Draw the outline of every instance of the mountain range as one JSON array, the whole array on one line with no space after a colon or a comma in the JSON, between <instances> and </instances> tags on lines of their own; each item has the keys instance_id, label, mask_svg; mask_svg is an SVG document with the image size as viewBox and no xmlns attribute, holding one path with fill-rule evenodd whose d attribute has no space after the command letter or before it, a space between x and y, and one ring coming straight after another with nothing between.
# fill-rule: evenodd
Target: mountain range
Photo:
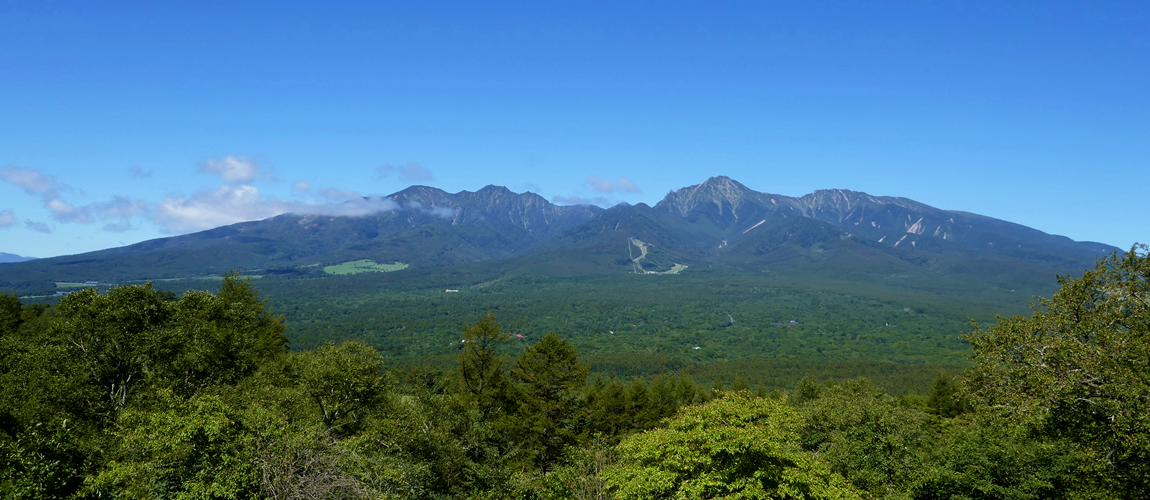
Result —
<instances>
[{"instance_id":1,"label":"mountain range","mask_svg":"<svg viewBox=\"0 0 1150 500\"><path fill-rule=\"evenodd\" d=\"M360 217L289 214L95 252L0 265L0 288L26 294L51 291L57 281L112 283L218 275L234 268L255 274L306 277L322 276L323 266L366 259L381 263L404 263L412 269L442 268L489 261L514 272L573 273L673 273L709 265L799 277L812 274L848 280L896 282L943 280L961 277L990 281L1004 287L1053 281L1054 274L1076 272L1092 267L1097 257L1120 249L1096 242L1079 242L1006 221L965 212L939 209L905 198L880 196L840 189L819 190L797 198L755 191L728 177L720 176L669 193L655 206L621 204L607 209L589 205L559 206L534 193L516 193L497 185L452 194L432 187L413 186L378 200L387 210Z\"/></svg>"}]
</instances>

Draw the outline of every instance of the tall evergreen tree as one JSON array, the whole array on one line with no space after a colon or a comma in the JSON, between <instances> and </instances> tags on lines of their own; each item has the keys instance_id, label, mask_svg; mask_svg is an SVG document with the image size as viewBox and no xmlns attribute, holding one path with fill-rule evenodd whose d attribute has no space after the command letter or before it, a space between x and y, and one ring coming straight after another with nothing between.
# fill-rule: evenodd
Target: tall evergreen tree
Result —
<instances>
[{"instance_id":1,"label":"tall evergreen tree","mask_svg":"<svg viewBox=\"0 0 1150 500\"><path fill-rule=\"evenodd\" d=\"M968 404L961 392L960 384L952 377L941 372L935 379L926 401L927 409L930 413L946 418L952 418L964 413L969 409Z\"/></svg>"},{"instance_id":2,"label":"tall evergreen tree","mask_svg":"<svg viewBox=\"0 0 1150 500\"><path fill-rule=\"evenodd\" d=\"M0 336L15 333L21 322L22 308L20 300L13 294L0 293Z\"/></svg>"},{"instance_id":3,"label":"tall evergreen tree","mask_svg":"<svg viewBox=\"0 0 1150 500\"><path fill-rule=\"evenodd\" d=\"M509 340L509 335L502 330L494 314L489 312L483 319L473 325L466 325L462 328L464 347L458 358L460 381L466 395L478 408L485 418L489 417L503 409L507 399L509 387L506 371L508 357L499 355L495 348Z\"/></svg>"},{"instance_id":4,"label":"tall evergreen tree","mask_svg":"<svg viewBox=\"0 0 1150 500\"><path fill-rule=\"evenodd\" d=\"M520 441L538 465L546 467L555 462L561 455L564 448L574 442L576 435L574 418L578 408L578 396L589 369L578 361L576 348L551 332L533 346L529 346L523 354L515 360L511 373L512 378L518 386L520 399L515 421L519 425Z\"/></svg>"},{"instance_id":5,"label":"tall evergreen tree","mask_svg":"<svg viewBox=\"0 0 1150 500\"><path fill-rule=\"evenodd\" d=\"M596 378L596 382L587 395L586 405L584 409L587 426L591 432L601 433L609 437L619 436L633 426L633 421L628 412L628 401L626 384L616 378L604 383L602 379Z\"/></svg>"}]
</instances>

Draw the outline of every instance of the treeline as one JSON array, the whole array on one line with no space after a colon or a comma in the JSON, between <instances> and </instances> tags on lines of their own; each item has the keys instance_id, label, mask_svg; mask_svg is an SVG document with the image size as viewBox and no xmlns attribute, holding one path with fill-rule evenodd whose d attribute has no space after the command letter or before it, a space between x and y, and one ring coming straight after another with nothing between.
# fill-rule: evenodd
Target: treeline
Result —
<instances>
[{"instance_id":1,"label":"treeline","mask_svg":"<svg viewBox=\"0 0 1150 500\"><path fill-rule=\"evenodd\" d=\"M927 395L894 397L864 378L829 383L807 378L785 393L738 377L700 385L683 371L627 380L592 376L573 345L552 332L511 355L501 348L514 338L489 314L464 327L453 370L384 370L384 356L366 343L350 341L298 352L288 351L283 319L272 314L248 280L229 274L218 293L190 292L179 297L145 286L118 287L101 296L91 289L67 296L55 307L21 304L13 295L0 296L0 492L3 498L621 498L1144 498L1150 488L1150 269L1146 246L1112 257L1079 279L1063 279L1062 288L1030 317L1001 318L994 326L968 334L976 364L960 377L938 375Z\"/></svg>"},{"instance_id":2,"label":"treeline","mask_svg":"<svg viewBox=\"0 0 1150 500\"><path fill-rule=\"evenodd\" d=\"M807 378L830 381L864 377L889 394L899 396L924 393L940 374L955 376L962 374L971 364L931 363L898 363L887 361L853 360L761 359L734 360L722 362L700 363L660 354L637 352L585 354L580 349L580 361L590 369L590 377L617 378L627 381L636 378L647 380L659 375L670 373L687 376L703 386L710 387L717 381L727 387L740 379L757 392L761 386L765 392L791 390L802 380ZM386 369L440 371L454 370L458 362L458 354L420 358L385 358L384 365ZM513 357L524 349L500 349ZM531 344L515 339L512 343Z\"/></svg>"}]
</instances>

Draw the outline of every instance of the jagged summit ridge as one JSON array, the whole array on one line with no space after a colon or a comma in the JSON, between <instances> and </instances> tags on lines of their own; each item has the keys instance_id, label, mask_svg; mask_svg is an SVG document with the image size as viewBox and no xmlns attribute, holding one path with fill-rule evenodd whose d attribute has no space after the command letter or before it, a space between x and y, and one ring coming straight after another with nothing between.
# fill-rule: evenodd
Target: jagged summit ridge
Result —
<instances>
[{"instance_id":1,"label":"jagged summit ridge","mask_svg":"<svg viewBox=\"0 0 1150 500\"><path fill-rule=\"evenodd\" d=\"M706 205L714 205L720 215L735 212L746 202L747 198L763 194L754 191L727 176L716 176L708 179L702 183L671 191L655 207L678 215L686 216L701 206Z\"/></svg>"},{"instance_id":2,"label":"jagged summit ridge","mask_svg":"<svg viewBox=\"0 0 1150 500\"><path fill-rule=\"evenodd\" d=\"M562 206L553 204L538 194L530 192L516 193L504 186L488 185L478 190L449 193L437 188L425 186L413 186L387 196L401 208L427 212L450 220L452 225L469 225L488 222L513 226L525 230L535 239L542 239L580 223L602 211L599 207L583 205Z\"/></svg>"},{"instance_id":3,"label":"jagged summit ridge","mask_svg":"<svg viewBox=\"0 0 1150 500\"><path fill-rule=\"evenodd\" d=\"M907 249L952 252L990 252L995 254L1032 256L1050 250L1083 256L1097 254L1100 248L1112 247L1086 245L1023 226L984 216L964 212L939 209L908 198L870 195L864 192L841 189L820 189L797 198L755 191L726 176L716 176L700 184L672 191L656 205L657 209L690 219L705 217L722 231L721 241L741 237L753 229L772 220L801 217L825 222L842 230L847 237L860 238L886 246Z\"/></svg>"},{"instance_id":4,"label":"jagged summit ridge","mask_svg":"<svg viewBox=\"0 0 1150 500\"><path fill-rule=\"evenodd\" d=\"M829 221L833 220L841 223L857 219L857 223L869 221L868 216L896 207L918 213L927 213L937 218L950 218L946 211L903 197L875 196L866 193L842 189L824 189L794 199L803 216Z\"/></svg>"}]
</instances>

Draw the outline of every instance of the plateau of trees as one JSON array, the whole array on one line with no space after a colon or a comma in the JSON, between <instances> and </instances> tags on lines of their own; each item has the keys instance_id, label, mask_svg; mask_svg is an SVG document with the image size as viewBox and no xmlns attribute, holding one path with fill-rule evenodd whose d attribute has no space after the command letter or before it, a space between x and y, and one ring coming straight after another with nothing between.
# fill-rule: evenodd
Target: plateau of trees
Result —
<instances>
[{"instance_id":1,"label":"plateau of trees","mask_svg":"<svg viewBox=\"0 0 1150 500\"><path fill-rule=\"evenodd\" d=\"M716 498L873 499L1150 498L1150 290L1150 256L1143 245L1128 252L1110 256L1079 278L1062 278L1060 291L1038 303L1032 315L1004 318L968 333L974 366L961 376L940 375L921 395L893 397L865 378L831 381L806 378L785 393L754 387L743 377L702 386L680 372L627 380L592 375L573 344L551 333L512 355L502 347L513 340L491 313L463 326L454 370L385 369L385 355L363 342L349 341L296 352L288 350L283 317L273 313L248 279L229 273L217 293L190 292L178 297L147 285L117 287L102 295L88 289L66 296L56 306L24 305L13 295L0 295L0 498L352 499L357 498L693 499Z\"/></svg>"}]
</instances>

